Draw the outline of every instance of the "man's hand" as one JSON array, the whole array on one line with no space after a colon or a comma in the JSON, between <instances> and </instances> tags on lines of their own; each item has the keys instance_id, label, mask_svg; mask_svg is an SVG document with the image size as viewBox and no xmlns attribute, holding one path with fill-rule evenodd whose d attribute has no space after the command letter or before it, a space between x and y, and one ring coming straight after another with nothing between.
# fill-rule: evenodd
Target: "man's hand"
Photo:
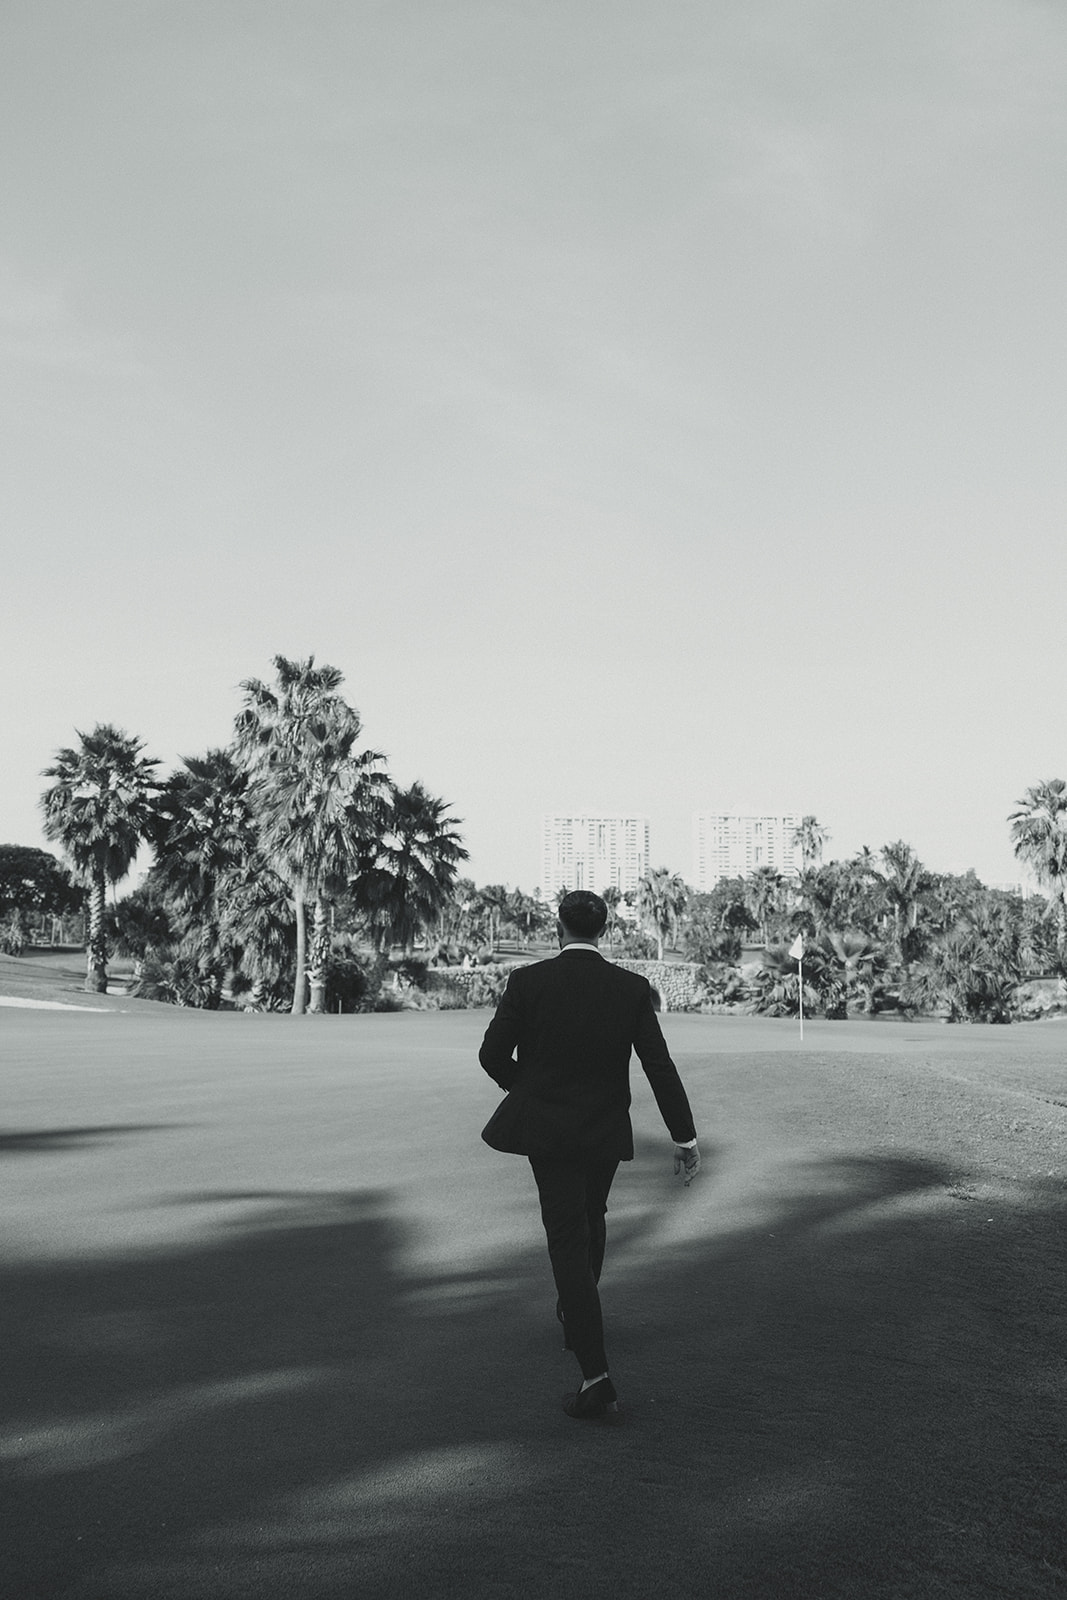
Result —
<instances>
[{"instance_id":1,"label":"man's hand","mask_svg":"<svg viewBox=\"0 0 1067 1600\"><path fill-rule=\"evenodd\" d=\"M684 1184L687 1188L700 1169L701 1161L698 1146L694 1143L691 1147L676 1144L674 1150L674 1174L682 1176Z\"/></svg>"}]
</instances>

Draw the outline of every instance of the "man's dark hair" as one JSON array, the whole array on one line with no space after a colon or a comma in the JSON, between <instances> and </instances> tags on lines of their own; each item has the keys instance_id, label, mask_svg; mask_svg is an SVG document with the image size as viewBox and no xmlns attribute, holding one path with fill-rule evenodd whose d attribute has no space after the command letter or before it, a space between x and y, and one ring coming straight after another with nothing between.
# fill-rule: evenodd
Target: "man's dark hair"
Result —
<instances>
[{"instance_id":1,"label":"man's dark hair","mask_svg":"<svg viewBox=\"0 0 1067 1600\"><path fill-rule=\"evenodd\" d=\"M568 933L580 939L593 939L603 931L608 919L608 908L606 902L597 894L582 890L568 892L559 903L557 914Z\"/></svg>"}]
</instances>

